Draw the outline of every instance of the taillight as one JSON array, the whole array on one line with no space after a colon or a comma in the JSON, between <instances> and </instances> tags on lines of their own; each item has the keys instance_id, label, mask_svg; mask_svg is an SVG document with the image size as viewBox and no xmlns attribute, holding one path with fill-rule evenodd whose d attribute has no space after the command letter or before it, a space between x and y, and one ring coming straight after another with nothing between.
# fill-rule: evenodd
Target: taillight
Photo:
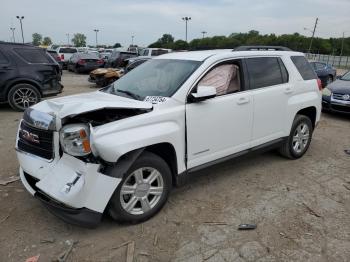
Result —
<instances>
[{"instance_id":1,"label":"taillight","mask_svg":"<svg viewBox=\"0 0 350 262\"><path fill-rule=\"evenodd\" d=\"M64 54L61 54L61 60L64 60Z\"/></svg>"},{"instance_id":2,"label":"taillight","mask_svg":"<svg viewBox=\"0 0 350 262\"><path fill-rule=\"evenodd\" d=\"M318 78L317 81L318 86L319 90L320 91L324 90L323 89L322 81Z\"/></svg>"},{"instance_id":3,"label":"taillight","mask_svg":"<svg viewBox=\"0 0 350 262\"><path fill-rule=\"evenodd\" d=\"M105 62L101 59L100 58L97 62L97 64L103 64Z\"/></svg>"},{"instance_id":4,"label":"taillight","mask_svg":"<svg viewBox=\"0 0 350 262\"><path fill-rule=\"evenodd\" d=\"M58 54L56 57L56 61L60 62L61 60L61 58Z\"/></svg>"},{"instance_id":5,"label":"taillight","mask_svg":"<svg viewBox=\"0 0 350 262\"><path fill-rule=\"evenodd\" d=\"M86 63L86 61L82 59L79 59L78 62L78 64L82 64L81 65Z\"/></svg>"}]
</instances>

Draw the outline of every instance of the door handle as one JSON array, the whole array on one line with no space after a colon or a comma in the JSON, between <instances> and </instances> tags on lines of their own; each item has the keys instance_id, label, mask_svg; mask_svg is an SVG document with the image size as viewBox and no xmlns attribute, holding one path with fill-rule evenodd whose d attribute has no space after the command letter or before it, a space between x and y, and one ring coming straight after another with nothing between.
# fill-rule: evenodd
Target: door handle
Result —
<instances>
[{"instance_id":1,"label":"door handle","mask_svg":"<svg viewBox=\"0 0 350 262\"><path fill-rule=\"evenodd\" d=\"M286 87L284 92L286 93L284 94L289 94L293 92L293 89L290 87Z\"/></svg>"},{"instance_id":2,"label":"door handle","mask_svg":"<svg viewBox=\"0 0 350 262\"><path fill-rule=\"evenodd\" d=\"M250 98L242 97L238 99L237 104L240 105L244 104L249 103L250 100L248 99Z\"/></svg>"}]
</instances>

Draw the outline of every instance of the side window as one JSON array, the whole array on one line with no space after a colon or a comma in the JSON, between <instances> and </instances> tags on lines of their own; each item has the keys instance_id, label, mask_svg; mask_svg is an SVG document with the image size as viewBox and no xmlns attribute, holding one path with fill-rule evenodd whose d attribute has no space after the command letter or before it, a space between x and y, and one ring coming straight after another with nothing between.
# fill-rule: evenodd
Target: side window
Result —
<instances>
[{"instance_id":1,"label":"side window","mask_svg":"<svg viewBox=\"0 0 350 262\"><path fill-rule=\"evenodd\" d=\"M229 63L221 64L215 67L208 72L199 82L196 86L213 86L216 88L217 96L228 94L241 91L241 72L240 67L238 61L236 63Z\"/></svg>"},{"instance_id":2,"label":"side window","mask_svg":"<svg viewBox=\"0 0 350 262\"><path fill-rule=\"evenodd\" d=\"M148 56L149 52L149 50L147 49L145 50L144 51L143 56Z\"/></svg>"},{"instance_id":3,"label":"side window","mask_svg":"<svg viewBox=\"0 0 350 262\"><path fill-rule=\"evenodd\" d=\"M304 80L308 80L317 79L317 76L310 64L306 59L304 56L292 56L291 59L297 69Z\"/></svg>"},{"instance_id":4,"label":"side window","mask_svg":"<svg viewBox=\"0 0 350 262\"><path fill-rule=\"evenodd\" d=\"M30 63L47 63L51 62L47 56L46 55L44 51L37 49L28 49L22 48L24 49L15 49L15 52L19 55L25 60Z\"/></svg>"},{"instance_id":5,"label":"side window","mask_svg":"<svg viewBox=\"0 0 350 262\"><path fill-rule=\"evenodd\" d=\"M8 64L9 62L7 58L1 53L3 52L0 52L0 64Z\"/></svg>"},{"instance_id":6,"label":"side window","mask_svg":"<svg viewBox=\"0 0 350 262\"><path fill-rule=\"evenodd\" d=\"M250 58L246 59L246 62L249 75L250 83L250 89L254 89L277 85L285 83L287 79L284 79L280 65L280 60L276 57L260 57L258 58ZM287 73L285 68L284 74Z\"/></svg>"}]
</instances>

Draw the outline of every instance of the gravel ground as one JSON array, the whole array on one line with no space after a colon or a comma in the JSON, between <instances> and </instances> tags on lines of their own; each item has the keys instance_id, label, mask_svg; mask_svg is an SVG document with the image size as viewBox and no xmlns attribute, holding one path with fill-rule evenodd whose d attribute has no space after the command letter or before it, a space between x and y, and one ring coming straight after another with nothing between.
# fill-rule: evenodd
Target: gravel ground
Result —
<instances>
[{"instance_id":1,"label":"gravel ground","mask_svg":"<svg viewBox=\"0 0 350 262\"><path fill-rule=\"evenodd\" d=\"M350 261L350 156L344 153L344 149L350 149L350 117L337 115L324 114L314 134L314 138L309 150L303 158L295 161L287 160L273 152L252 156L218 165L201 172L201 176L193 177L189 183L173 191L168 202L159 214L145 223L136 225L122 225L114 222L106 216L99 227L93 230L76 227L65 223L53 216L36 200L29 195L19 181L0 187L0 261L23 261L29 257L40 255L39 261L51 261L56 259L74 243L75 244L66 261L126 261L128 249L134 256L134 261L274 261ZM0 179L4 180L18 174L18 164L14 150L15 136L21 113L13 112L7 105L1 105L0 110ZM97 90L94 86L88 83L86 75L76 75L64 72L63 81L65 88L62 95L66 95ZM238 231L237 226L242 223L257 223L257 229L249 231Z\"/></svg>"}]
</instances>

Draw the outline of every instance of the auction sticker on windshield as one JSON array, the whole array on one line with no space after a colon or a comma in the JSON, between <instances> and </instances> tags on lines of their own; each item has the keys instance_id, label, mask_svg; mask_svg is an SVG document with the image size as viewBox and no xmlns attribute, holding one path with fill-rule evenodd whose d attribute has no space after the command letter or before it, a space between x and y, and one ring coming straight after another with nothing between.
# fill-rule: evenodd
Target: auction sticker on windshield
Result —
<instances>
[{"instance_id":1,"label":"auction sticker on windshield","mask_svg":"<svg viewBox=\"0 0 350 262\"><path fill-rule=\"evenodd\" d=\"M162 103L166 101L167 99L167 97L157 96L146 96L144 100L146 102L151 102L153 104Z\"/></svg>"}]
</instances>

